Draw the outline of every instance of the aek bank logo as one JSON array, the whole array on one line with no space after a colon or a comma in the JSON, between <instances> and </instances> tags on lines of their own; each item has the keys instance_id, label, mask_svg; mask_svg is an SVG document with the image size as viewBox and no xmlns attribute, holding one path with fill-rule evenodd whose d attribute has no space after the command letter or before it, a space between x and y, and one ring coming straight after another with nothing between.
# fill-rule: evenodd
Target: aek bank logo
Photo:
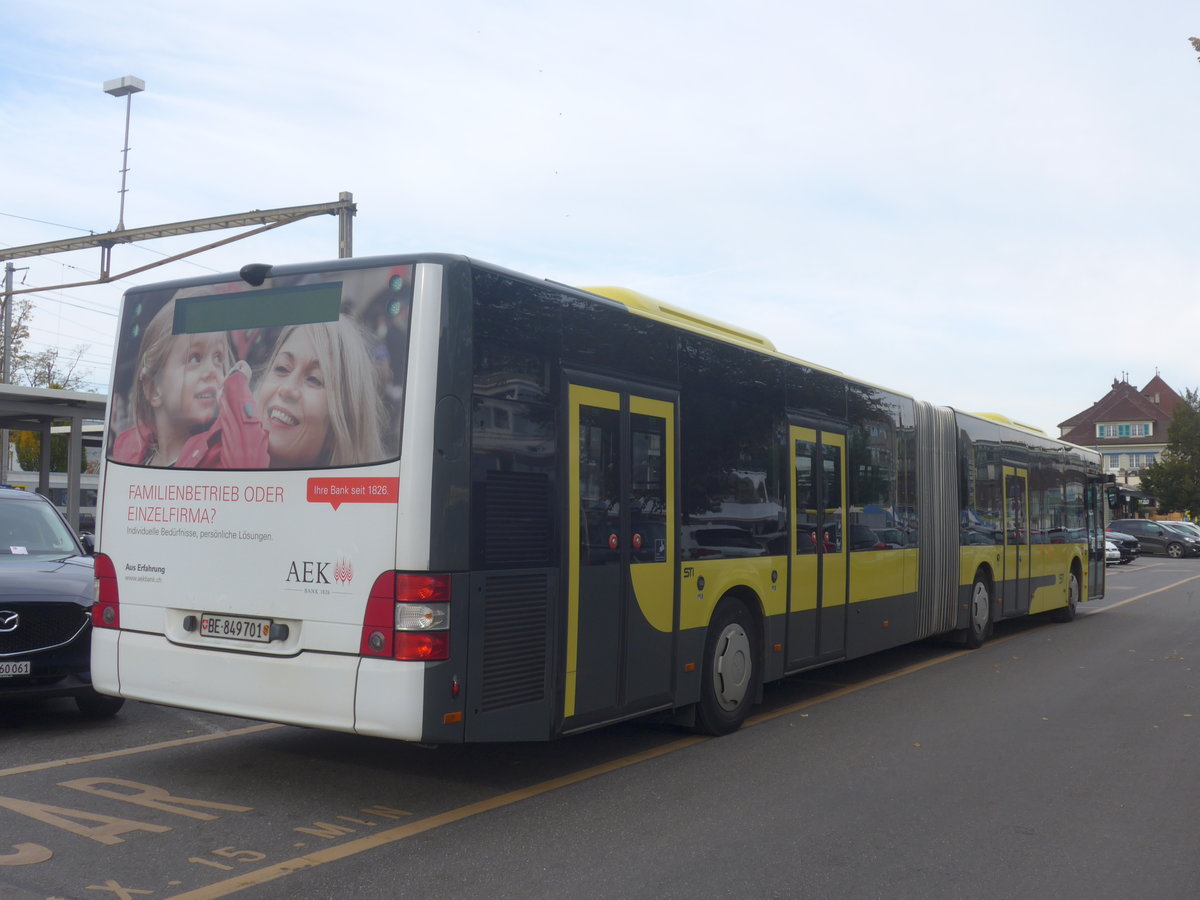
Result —
<instances>
[{"instance_id":1,"label":"aek bank logo","mask_svg":"<svg viewBox=\"0 0 1200 900\"><path fill-rule=\"evenodd\" d=\"M286 581L302 584L330 584L330 579L339 584L347 584L353 580L353 566L348 560L339 559L336 563L325 561L294 561L290 563Z\"/></svg>"}]
</instances>

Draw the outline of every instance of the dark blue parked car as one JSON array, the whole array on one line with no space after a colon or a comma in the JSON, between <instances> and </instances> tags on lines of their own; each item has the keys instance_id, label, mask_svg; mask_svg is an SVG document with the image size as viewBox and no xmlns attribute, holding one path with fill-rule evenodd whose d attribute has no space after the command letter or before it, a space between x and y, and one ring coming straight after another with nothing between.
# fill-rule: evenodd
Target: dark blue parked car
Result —
<instances>
[{"instance_id":1,"label":"dark blue parked car","mask_svg":"<svg viewBox=\"0 0 1200 900\"><path fill-rule=\"evenodd\" d=\"M81 543L51 502L40 495L10 488L0 488L0 701L71 696L85 716L104 717L114 715L125 701L95 692L90 677L91 606L95 597L90 535Z\"/></svg>"}]
</instances>

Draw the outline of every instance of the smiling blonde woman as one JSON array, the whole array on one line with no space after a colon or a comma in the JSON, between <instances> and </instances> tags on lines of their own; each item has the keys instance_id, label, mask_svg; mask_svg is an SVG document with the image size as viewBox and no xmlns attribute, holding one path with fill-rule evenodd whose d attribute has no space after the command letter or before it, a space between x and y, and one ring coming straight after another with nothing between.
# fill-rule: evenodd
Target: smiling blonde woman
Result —
<instances>
[{"instance_id":1,"label":"smiling blonde woman","mask_svg":"<svg viewBox=\"0 0 1200 900\"><path fill-rule=\"evenodd\" d=\"M254 394L260 421L267 434L272 468L336 467L378 461L384 458L380 429L382 415L377 377L365 336L350 320L289 326L280 333L270 359L255 385Z\"/></svg>"}]
</instances>

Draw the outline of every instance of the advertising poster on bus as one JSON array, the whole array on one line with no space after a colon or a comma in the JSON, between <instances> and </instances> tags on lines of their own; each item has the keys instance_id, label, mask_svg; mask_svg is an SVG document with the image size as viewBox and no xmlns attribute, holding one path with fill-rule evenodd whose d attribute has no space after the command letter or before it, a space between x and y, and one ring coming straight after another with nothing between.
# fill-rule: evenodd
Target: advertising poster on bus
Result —
<instances>
[{"instance_id":1,"label":"advertising poster on bus","mask_svg":"<svg viewBox=\"0 0 1200 900\"><path fill-rule=\"evenodd\" d=\"M257 287L240 280L128 293L121 323L109 412L101 546L115 560L129 600L137 597L138 587L174 593L174 604L188 606L188 595L203 595L194 605L241 608L225 584L237 572L238 594L251 587L312 597L364 592L355 582L394 566L394 540L370 541L369 537L395 534L408 341L412 302L412 266L387 266L277 277Z\"/></svg>"}]
</instances>

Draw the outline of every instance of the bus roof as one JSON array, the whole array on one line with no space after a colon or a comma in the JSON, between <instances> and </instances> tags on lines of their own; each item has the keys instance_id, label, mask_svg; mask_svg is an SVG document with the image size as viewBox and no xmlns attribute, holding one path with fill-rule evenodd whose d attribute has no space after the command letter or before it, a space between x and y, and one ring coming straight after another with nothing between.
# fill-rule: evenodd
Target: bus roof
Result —
<instances>
[{"instance_id":1,"label":"bus roof","mask_svg":"<svg viewBox=\"0 0 1200 900\"><path fill-rule=\"evenodd\" d=\"M778 351L771 341L758 333L677 307L627 288L612 286L584 287L580 289L618 302L634 311L650 317L711 336L724 341L774 353Z\"/></svg>"},{"instance_id":2,"label":"bus roof","mask_svg":"<svg viewBox=\"0 0 1200 900\"><path fill-rule=\"evenodd\" d=\"M987 413L977 412L972 414L977 417L1001 424L1031 432L1042 437L1049 437L1045 431L1039 427L1015 420L1003 414L997 413Z\"/></svg>"},{"instance_id":3,"label":"bus roof","mask_svg":"<svg viewBox=\"0 0 1200 900\"><path fill-rule=\"evenodd\" d=\"M767 354L825 372L843 377L844 373L830 368L791 356L778 350L771 340L756 332L727 323L656 299L627 288L612 286L577 287L578 290L616 302L633 313L727 343Z\"/></svg>"}]
</instances>

